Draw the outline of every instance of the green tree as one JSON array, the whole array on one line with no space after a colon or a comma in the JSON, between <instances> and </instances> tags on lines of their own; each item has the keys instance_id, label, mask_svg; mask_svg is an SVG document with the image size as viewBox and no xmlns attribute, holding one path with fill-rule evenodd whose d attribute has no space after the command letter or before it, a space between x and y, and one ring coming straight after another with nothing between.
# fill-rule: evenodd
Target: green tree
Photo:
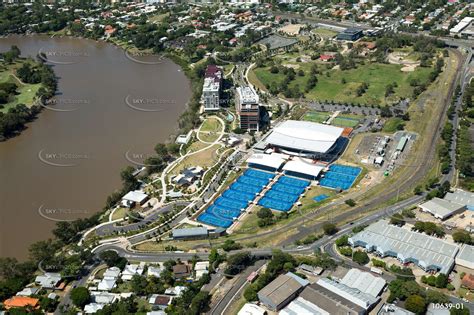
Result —
<instances>
[{"instance_id":1,"label":"green tree","mask_svg":"<svg viewBox=\"0 0 474 315\"><path fill-rule=\"evenodd\" d=\"M348 235L344 235L342 236L335 241L336 246L340 247L345 246L349 246L349 244L348 240L349 236Z\"/></svg>"},{"instance_id":2,"label":"green tree","mask_svg":"<svg viewBox=\"0 0 474 315\"><path fill-rule=\"evenodd\" d=\"M362 251L356 251L354 252L352 257L353 261L361 265L366 265L370 260L366 252Z\"/></svg>"},{"instance_id":3,"label":"green tree","mask_svg":"<svg viewBox=\"0 0 474 315\"><path fill-rule=\"evenodd\" d=\"M442 273L441 273L437 276L435 284L437 288L446 288L446 287L448 283L448 276Z\"/></svg>"},{"instance_id":4,"label":"green tree","mask_svg":"<svg viewBox=\"0 0 474 315\"><path fill-rule=\"evenodd\" d=\"M411 295L406 299L405 304L405 308L410 311L416 314L424 314L424 313L426 309L426 302L424 298L422 296L418 295Z\"/></svg>"},{"instance_id":5,"label":"green tree","mask_svg":"<svg viewBox=\"0 0 474 315\"><path fill-rule=\"evenodd\" d=\"M338 230L335 224L331 223L328 222L323 225L323 229L324 233L328 235L332 235L336 233L337 233Z\"/></svg>"},{"instance_id":6,"label":"green tree","mask_svg":"<svg viewBox=\"0 0 474 315\"><path fill-rule=\"evenodd\" d=\"M90 293L88 289L84 287L78 287L72 289L70 295L71 299L74 304L80 308L82 308L87 304L89 303L91 298Z\"/></svg>"}]
</instances>

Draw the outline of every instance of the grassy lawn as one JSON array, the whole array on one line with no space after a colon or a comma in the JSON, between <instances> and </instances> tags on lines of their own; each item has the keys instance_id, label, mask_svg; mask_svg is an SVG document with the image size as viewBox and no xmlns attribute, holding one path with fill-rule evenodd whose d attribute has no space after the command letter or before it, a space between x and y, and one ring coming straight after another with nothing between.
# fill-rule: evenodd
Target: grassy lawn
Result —
<instances>
[{"instance_id":1,"label":"grassy lawn","mask_svg":"<svg viewBox=\"0 0 474 315\"><path fill-rule=\"evenodd\" d=\"M123 218L126 214L128 210L127 208L120 208L116 210L112 216L112 220L115 220Z\"/></svg>"},{"instance_id":2,"label":"grassy lawn","mask_svg":"<svg viewBox=\"0 0 474 315\"><path fill-rule=\"evenodd\" d=\"M215 118L211 117L209 117L204 121L200 130L200 131L205 132L218 132L222 130L222 126L219 120Z\"/></svg>"},{"instance_id":3,"label":"grassy lawn","mask_svg":"<svg viewBox=\"0 0 474 315\"><path fill-rule=\"evenodd\" d=\"M358 119L342 117L338 116L332 120L331 124L336 126L345 127L349 127L353 128L357 126L359 124L359 120Z\"/></svg>"},{"instance_id":4,"label":"grassy lawn","mask_svg":"<svg viewBox=\"0 0 474 315\"><path fill-rule=\"evenodd\" d=\"M195 154L189 156L184 159L171 171L171 175L176 175L180 173L180 171L188 167L196 166L200 166L204 168L207 168L215 164L220 155L216 152L220 147L219 145L215 145L207 149Z\"/></svg>"},{"instance_id":5,"label":"grassy lawn","mask_svg":"<svg viewBox=\"0 0 474 315\"><path fill-rule=\"evenodd\" d=\"M330 114L326 112L310 111L303 116L303 120L308 121L319 123L321 123L327 120L330 116Z\"/></svg>"},{"instance_id":6,"label":"grassy lawn","mask_svg":"<svg viewBox=\"0 0 474 315\"><path fill-rule=\"evenodd\" d=\"M207 132L201 132L200 131L199 136L202 141L209 142L213 142L217 140L219 138L220 134L221 133Z\"/></svg>"},{"instance_id":7,"label":"grassy lawn","mask_svg":"<svg viewBox=\"0 0 474 315\"><path fill-rule=\"evenodd\" d=\"M403 98L412 96L413 89L408 82L413 79L419 79L420 82L427 82L428 75L433 69L419 67L413 72L401 72L401 65L372 63L367 65L359 65L357 69L344 70L334 69L326 70L325 67L320 66L320 70L325 74L317 75L318 81L315 88L306 93L306 98L311 99L352 103L383 105L387 104L387 100L385 96L386 85L394 82L398 84L395 90L395 97L391 96L390 99ZM254 69L255 76L264 86L279 85L283 82L284 76L282 73L271 73L269 67L263 67ZM302 77L297 75L294 80L290 82L289 87L294 89L297 84L302 92L309 78L309 70L312 63L299 63L299 67L305 71L305 76ZM356 90L363 82L368 83L368 90L362 95L357 97ZM346 83L341 82L344 77Z\"/></svg>"},{"instance_id":8,"label":"grassy lawn","mask_svg":"<svg viewBox=\"0 0 474 315\"><path fill-rule=\"evenodd\" d=\"M17 84L17 93L11 101L5 104L3 104L3 108L0 108L0 112L6 113L5 112L19 104L23 104L30 108L35 102L35 97L37 92L40 88L41 84L23 84L13 76L17 69L21 66L22 62L17 62L10 65L2 65L0 68L0 83L4 83L9 82Z\"/></svg>"},{"instance_id":9,"label":"grassy lawn","mask_svg":"<svg viewBox=\"0 0 474 315\"><path fill-rule=\"evenodd\" d=\"M164 14L159 14L149 17L148 21L152 23L159 23L163 21L168 15L169 17L169 13L162 13Z\"/></svg>"},{"instance_id":10,"label":"grassy lawn","mask_svg":"<svg viewBox=\"0 0 474 315\"><path fill-rule=\"evenodd\" d=\"M315 28L317 29L313 29L311 32L318 35L323 38L331 38L337 35L337 32L328 29L322 28Z\"/></svg>"},{"instance_id":11,"label":"grassy lawn","mask_svg":"<svg viewBox=\"0 0 474 315\"><path fill-rule=\"evenodd\" d=\"M390 133L393 133L399 130L403 130L403 128L405 124L403 120L401 118L397 117L391 117L386 121L382 131Z\"/></svg>"},{"instance_id":12,"label":"grassy lawn","mask_svg":"<svg viewBox=\"0 0 474 315\"><path fill-rule=\"evenodd\" d=\"M330 189L325 188L320 186L312 186L310 190L306 192L305 196L300 199L301 204L302 202L301 210L304 210L312 208L318 205L320 205L326 202L332 197L336 195L335 191ZM330 197L320 202L316 202L313 198L324 193L326 195Z\"/></svg>"}]
</instances>

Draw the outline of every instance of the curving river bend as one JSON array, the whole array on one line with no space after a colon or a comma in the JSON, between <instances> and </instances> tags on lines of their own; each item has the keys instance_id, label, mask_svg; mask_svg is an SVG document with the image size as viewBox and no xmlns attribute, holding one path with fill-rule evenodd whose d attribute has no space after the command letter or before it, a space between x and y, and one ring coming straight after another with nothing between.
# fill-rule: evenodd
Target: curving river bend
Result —
<instances>
[{"instance_id":1,"label":"curving river bend","mask_svg":"<svg viewBox=\"0 0 474 315\"><path fill-rule=\"evenodd\" d=\"M53 105L47 105L34 122L18 136L0 144L0 257L12 256L21 259L26 258L28 246L33 242L51 237L51 231L57 220L70 220L81 217L88 217L102 208L108 195L120 186L120 170L132 160L139 162L151 154L156 143L165 141L176 129L178 116L184 111L191 94L189 82L179 67L168 59L160 60L155 56L127 56L123 50L109 44L84 39L66 38L53 38L35 35L0 38L0 51L8 50L11 45L18 45L23 55L35 57L40 51L45 54L59 79L58 93Z\"/></svg>"}]
</instances>

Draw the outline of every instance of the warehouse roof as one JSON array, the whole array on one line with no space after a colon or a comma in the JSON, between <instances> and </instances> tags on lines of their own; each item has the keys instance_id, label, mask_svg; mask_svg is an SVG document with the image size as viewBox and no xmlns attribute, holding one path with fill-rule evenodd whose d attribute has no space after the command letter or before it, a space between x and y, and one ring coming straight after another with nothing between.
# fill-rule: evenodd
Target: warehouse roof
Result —
<instances>
[{"instance_id":1,"label":"warehouse roof","mask_svg":"<svg viewBox=\"0 0 474 315\"><path fill-rule=\"evenodd\" d=\"M299 297L293 301L287 306L279 312L279 315L298 315L302 314L323 315L331 315L328 312L320 308L316 305L308 301L301 297Z\"/></svg>"},{"instance_id":2,"label":"warehouse roof","mask_svg":"<svg viewBox=\"0 0 474 315\"><path fill-rule=\"evenodd\" d=\"M378 302L378 298L354 288L352 288L342 283L340 283L328 278L322 278L317 281L317 284L338 295L341 297L351 301L355 304L365 309L368 309L372 305Z\"/></svg>"},{"instance_id":3,"label":"warehouse roof","mask_svg":"<svg viewBox=\"0 0 474 315\"><path fill-rule=\"evenodd\" d=\"M261 165L272 168L279 169L284 162L285 161L283 157L279 154L253 154L247 161L247 163Z\"/></svg>"},{"instance_id":4,"label":"warehouse roof","mask_svg":"<svg viewBox=\"0 0 474 315\"><path fill-rule=\"evenodd\" d=\"M264 296L274 303L275 305L279 305L285 301L289 297L303 287L298 281L291 277L285 274L286 275L281 275L274 280L258 292L258 296Z\"/></svg>"},{"instance_id":5,"label":"warehouse roof","mask_svg":"<svg viewBox=\"0 0 474 315\"><path fill-rule=\"evenodd\" d=\"M457 245L437 238L392 225L385 220L380 220L360 232L349 238L349 242L356 246L364 246L373 248L384 255L391 253L396 254L401 260L406 261L412 258L418 261L418 264L424 268L435 267L439 268L442 273L448 274L454 264L454 259L459 249Z\"/></svg>"},{"instance_id":6,"label":"warehouse roof","mask_svg":"<svg viewBox=\"0 0 474 315\"><path fill-rule=\"evenodd\" d=\"M434 198L418 206L425 211L429 212L439 219L444 219L459 211L464 209L465 206L457 203L442 199L438 198Z\"/></svg>"},{"instance_id":7,"label":"warehouse roof","mask_svg":"<svg viewBox=\"0 0 474 315\"><path fill-rule=\"evenodd\" d=\"M266 314L266 310L257 305L249 303L246 303L238 313L238 315L262 315Z\"/></svg>"},{"instance_id":8,"label":"warehouse roof","mask_svg":"<svg viewBox=\"0 0 474 315\"><path fill-rule=\"evenodd\" d=\"M343 128L305 121L299 121L289 120L284 122L274 129L274 131L267 137L266 141L272 145L304 151L325 153L333 146L344 130Z\"/></svg>"},{"instance_id":9,"label":"warehouse roof","mask_svg":"<svg viewBox=\"0 0 474 315\"><path fill-rule=\"evenodd\" d=\"M302 159L296 159L288 162L284 165L283 170L286 171L294 172L309 175L316 177L319 175L319 174L324 168L318 165L312 163L312 161L308 159L304 159L300 158Z\"/></svg>"},{"instance_id":10,"label":"warehouse roof","mask_svg":"<svg viewBox=\"0 0 474 315\"><path fill-rule=\"evenodd\" d=\"M343 278L341 282L349 287L358 289L360 291L371 295L377 297L385 286L387 282L383 278L375 276L367 272L362 271L354 268L350 270Z\"/></svg>"},{"instance_id":11,"label":"warehouse roof","mask_svg":"<svg viewBox=\"0 0 474 315\"><path fill-rule=\"evenodd\" d=\"M474 193L458 189L456 189L453 193L449 192L445 195L444 199L453 202L463 205L470 206L474 206Z\"/></svg>"},{"instance_id":12,"label":"warehouse roof","mask_svg":"<svg viewBox=\"0 0 474 315\"><path fill-rule=\"evenodd\" d=\"M364 313L365 309L357 305L350 300L346 299L323 287L316 283L314 283L304 289L299 296L308 301L316 305L322 309L330 314L337 314L354 315Z\"/></svg>"},{"instance_id":13,"label":"warehouse roof","mask_svg":"<svg viewBox=\"0 0 474 315\"><path fill-rule=\"evenodd\" d=\"M460 259L461 260L469 261L470 262L474 262L474 246L464 244L461 248L457 256L456 255L456 260Z\"/></svg>"}]
</instances>

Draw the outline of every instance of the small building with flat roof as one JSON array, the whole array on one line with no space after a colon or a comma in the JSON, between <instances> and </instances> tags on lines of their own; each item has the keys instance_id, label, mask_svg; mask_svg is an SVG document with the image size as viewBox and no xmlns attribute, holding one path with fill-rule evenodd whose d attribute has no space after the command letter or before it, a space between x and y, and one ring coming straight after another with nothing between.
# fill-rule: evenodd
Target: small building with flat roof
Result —
<instances>
[{"instance_id":1,"label":"small building with flat roof","mask_svg":"<svg viewBox=\"0 0 474 315\"><path fill-rule=\"evenodd\" d=\"M408 141L408 137L407 136L403 136L399 141L396 148L396 151L401 152L403 151Z\"/></svg>"},{"instance_id":2,"label":"small building with flat roof","mask_svg":"<svg viewBox=\"0 0 474 315\"><path fill-rule=\"evenodd\" d=\"M173 229L172 234L173 239L199 239L206 238L209 236L208 231L208 229L204 227L194 227L190 228Z\"/></svg>"},{"instance_id":3,"label":"small building with flat roof","mask_svg":"<svg viewBox=\"0 0 474 315\"><path fill-rule=\"evenodd\" d=\"M248 165L251 167L257 168L273 172L281 169L281 167L285 161L281 154L268 154L254 153L247 161Z\"/></svg>"},{"instance_id":4,"label":"small building with flat roof","mask_svg":"<svg viewBox=\"0 0 474 315\"><path fill-rule=\"evenodd\" d=\"M302 284L293 277L289 276L288 274L284 274L279 276L274 280L258 292L258 297L260 302L271 310L274 311L278 311L292 301L304 287Z\"/></svg>"},{"instance_id":5,"label":"small building with flat roof","mask_svg":"<svg viewBox=\"0 0 474 315\"><path fill-rule=\"evenodd\" d=\"M363 33L362 29L354 28L347 28L338 34L336 37L337 40L354 41L355 41L363 37Z\"/></svg>"},{"instance_id":6,"label":"small building with flat roof","mask_svg":"<svg viewBox=\"0 0 474 315\"><path fill-rule=\"evenodd\" d=\"M292 176L299 177L311 180L315 180L319 176L320 172L324 169L324 167L314 164L312 160L308 159L297 158L286 163L283 167L283 171L288 175Z\"/></svg>"},{"instance_id":7,"label":"small building with flat roof","mask_svg":"<svg viewBox=\"0 0 474 315\"><path fill-rule=\"evenodd\" d=\"M455 260L456 264L474 270L474 246L471 245L463 244Z\"/></svg>"},{"instance_id":8,"label":"small building with flat roof","mask_svg":"<svg viewBox=\"0 0 474 315\"><path fill-rule=\"evenodd\" d=\"M463 212L467 208L463 205L443 199L436 197L428 201L419 205L422 211L430 213L436 218L441 219L439 220L444 220L450 217L455 214Z\"/></svg>"}]
</instances>

